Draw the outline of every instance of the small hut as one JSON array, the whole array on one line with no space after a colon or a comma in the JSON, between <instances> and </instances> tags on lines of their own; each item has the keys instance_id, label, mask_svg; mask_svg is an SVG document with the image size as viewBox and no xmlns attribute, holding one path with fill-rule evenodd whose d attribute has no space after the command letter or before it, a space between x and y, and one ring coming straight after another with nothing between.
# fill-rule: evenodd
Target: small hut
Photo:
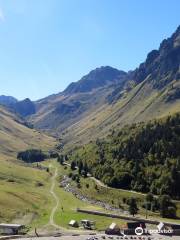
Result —
<instances>
[{"instance_id":1,"label":"small hut","mask_svg":"<svg viewBox=\"0 0 180 240\"><path fill-rule=\"evenodd\" d=\"M76 220L72 220L69 222L69 226L76 228L80 227L79 226L78 222Z\"/></svg>"},{"instance_id":2,"label":"small hut","mask_svg":"<svg viewBox=\"0 0 180 240\"><path fill-rule=\"evenodd\" d=\"M115 235L119 235L120 233L120 228L116 223L113 223L106 229L105 233L108 234Z\"/></svg>"},{"instance_id":3,"label":"small hut","mask_svg":"<svg viewBox=\"0 0 180 240\"><path fill-rule=\"evenodd\" d=\"M16 235L20 234L20 231L25 227L24 225L16 224L11 224L1 223L0 226L0 234L5 235Z\"/></svg>"},{"instance_id":4,"label":"small hut","mask_svg":"<svg viewBox=\"0 0 180 240\"><path fill-rule=\"evenodd\" d=\"M91 229L95 229L95 222L93 221L88 220L84 219L86 220L81 220L81 222L82 226L86 229L93 230Z\"/></svg>"}]
</instances>

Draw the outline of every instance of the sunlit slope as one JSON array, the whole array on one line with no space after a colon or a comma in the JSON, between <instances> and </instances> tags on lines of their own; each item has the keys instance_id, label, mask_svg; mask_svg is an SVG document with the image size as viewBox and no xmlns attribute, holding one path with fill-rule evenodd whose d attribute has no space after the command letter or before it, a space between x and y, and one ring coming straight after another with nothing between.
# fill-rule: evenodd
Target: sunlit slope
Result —
<instances>
[{"instance_id":1,"label":"sunlit slope","mask_svg":"<svg viewBox=\"0 0 180 240\"><path fill-rule=\"evenodd\" d=\"M41 170L24 165L24 163L16 159L17 152L25 149L34 148L40 148L45 151L49 149L54 149L55 141L52 137L42 134L35 130L26 127L24 121L13 113L10 112L4 108L0 106L0 222L18 222L30 224L33 221L37 219L42 223L48 221L48 211L51 204L51 200L48 194L49 193L50 175L46 170Z\"/></svg>"},{"instance_id":2,"label":"sunlit slope","mask_svg":"<svg viewBox=\"0 0 180 240\"><path fill-rule=\"evenodd\" d=\"M42 224L48 222L48 218L49 210L52 204L51 199L49 196L50 179L50 175L44 170L40 170L33 168L14 163L11 161L1 160L0 163L1 164L0 173L0 222L10 222L28 224L32 224L32 222L37 220ZM41 186L38 185L41 183Z\"/></svg>"},{"instance_id":3,"label":"sunlit slope","mask_svg":"<svg viewBox=\"0 0 180 240\"><path fill-rule=\"evenodd\" d=\"M117 102L111 105L105 104L98 109L76 123L70 127L63 133L62 137L66 143L72 145L75 143L80 145L90 140L94 140L98 137L103 137L107 135L113 128L120 128L127 124L130 124L136 122L145 121L156 118L160 118L180 111L180 99L178 98L171 101L168 100L169 96L171 96L173 90L171 82L170 84L160 91L152 88L152 87L148 82L148 78L139 84L126 95L125 95ZM180 80L174 80L173 84L173 88L179 89L180 85Z\"/></svg>"},{"instance_id":4,"label":"sunlit slope","mask_svg":"<svg viewBox=\"0 0 180 240\"><path fill-rule=\"evenodd\" d=\"M14 114L10 112L8 112L5 108L1 107L0 108L0 158L6 158L9 156L15 156L17 153L19 151L30 148L39 148L45 150L47 150L53 148L55 144L55 140L53 138L43 134L39 132L24 125L24 122Z\"/></svg>"},{"instance_id":5,"label":"sunlit slope","mask_svg":"<svg viewBox=\"0 0 180 240\"><path fill-rule=\"evenodd\" d=\"M50 96L35 102L36 106L36 113L29 117L29 121L31 121L36 128L44 131L48 131L50 134L57 135L76 122L88 115L88 114L104 104L107 100L108 95L112 93L116 87L124 83L124 79L126 75L126 73L113 68L108 66L104 67L97 68L91 71L77 82L71 83L62 93L56 94Z\"/></svg>"}]
</instances>

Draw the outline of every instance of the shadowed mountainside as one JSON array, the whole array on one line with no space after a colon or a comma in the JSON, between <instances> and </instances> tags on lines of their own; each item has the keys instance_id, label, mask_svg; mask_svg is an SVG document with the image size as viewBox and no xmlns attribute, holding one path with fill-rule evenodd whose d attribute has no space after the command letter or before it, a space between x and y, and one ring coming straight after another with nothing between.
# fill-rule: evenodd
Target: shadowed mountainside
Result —
<instances>
[{"instance_id":1,"label":"shadowed mountainside","mask_svg":"<svg viewBox=\"0 0 180 240\"><path fill-rule=\"evenodd\" d=\"M6 107L10 110L16 112L14 113L18 114L23 117L34 114L36 112L35 105L29 98L27 98L21 101L19 101L13 97L9 96L5 96L3 95L1 96L0 97L0 104Z\"/></svg>"}]
</instances>

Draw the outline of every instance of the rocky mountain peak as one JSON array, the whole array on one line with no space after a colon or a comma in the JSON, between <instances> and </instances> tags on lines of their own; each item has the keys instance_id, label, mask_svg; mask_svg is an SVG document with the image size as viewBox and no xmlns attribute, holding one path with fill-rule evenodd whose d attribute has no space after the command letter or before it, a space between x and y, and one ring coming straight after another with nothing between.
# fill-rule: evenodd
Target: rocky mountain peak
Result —
<instances>
[{"instance_id":1,"label":"rocky mountain peak","mask_svg":"<svg viewBox=\"0 0 180 240\"><path fill-rule=\"evenodd\" d=\"M74 82L69 85L64 92L65 94L69 94L81 92L87 92L91 91L100 87L103 87L107 85L117 83L123 80L126 75L126 72L118 70L109 66L102 66L91 71L86 75L81 78L78 82Z\"/></svg>"}]
</instances>

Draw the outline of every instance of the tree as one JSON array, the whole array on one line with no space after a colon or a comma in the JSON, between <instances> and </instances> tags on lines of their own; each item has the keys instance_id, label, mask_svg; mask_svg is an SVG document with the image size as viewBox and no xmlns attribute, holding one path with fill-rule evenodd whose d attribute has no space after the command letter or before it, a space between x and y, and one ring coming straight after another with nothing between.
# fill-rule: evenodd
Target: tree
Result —
<instances>
[{"instance_id":1,"label":"tree","mask_svg":"<svg viewBox=\"0 0 180 240\"><path fill-rule=\"evenodd\" d=\"M146 210L152 210L154 199L154 197L152 193L148 193L146 196Z\"/></svg>"},{"instance_id":2,"label":"tree","mask_svg":"<svg viewBox=\"0 0 180 240\"><path fill-rule=\"evenodd\" d=\"M180 190L179 186L180 180L180 118L180 114L176 114L166 119L153 120L147 123L138 123L131 125L127 125L120 130L113 131L104 139L98 139L83 146L75 148L72 152L68 154L70 161L83 162L83 170L80 166L79 173L85 177L85 164L88 163L88 171L96 178L100 180L107 185L117 188L131 189L145 193L151 192L155 195L163 195L168 194L174 199L180 200ZM157 198L152 199L152 195L148 195L144 205L149 210L159 211L159 202L156 202Z\"/></svg>"},{"instance_id":3,"label":"tree","mask_svg":"<svg viewBox=\"0 0 180 240\"><path fill-rule=\"evenodd\" d=\"M58 161L62 166L64 163L64 156L63 155L59 155L58 157Z\"/></svg>"},{"instance_id":4,"label":"tree","mask_svg":"<svg viewBox=\"0 0 180 240\"><path fill-rule=\"evenodd\" d=\"M146 196L146 202L148 202L152 203L154 199L154 197L152 193L148 193Z\"/></svg>"},{"instance_id":5,"label":"tree","mask_svg":"<svg viewBox=\"0 0 180 240\"><path fill-rule=\"evenodd\" d=\"M76 175L76 182L79 183L80 183L80 176L78 175Z\"/></svg>"},{"instance_id":6,"label":"tree","mask_svg":"<svg viewBox=\"0 0 180 240\"><path fill-rule=\"evenodd\" d=\"M178 169L177 170L178 160L176 163L176 166L172 166L171 171L171 177L172 181L171 188L172 190L171 191L173 196L175 196L179 198L180 196L180 192L179 185L180 175Z\"/></svg>"},{"instance_id":7,"label":"tree","mask_svg":"<svg viewBox=\"0 0 180 240\"><path fill-rule=\"evenodd\" d=\"M129 212L132 216L133 215L134 218L134 215L138 213L138 209L136 199L135 198L131 198L128 202L129 206Z\"/></svg>"},{"instance_id":8,"label":"tree","mask_svg":"<svg viewBox=\"0 0 180 240\"><path fill-rule=\"evenodd\" d=\"M25 162L30 163L44 161L47 156L45 156L47 155L43 153L42 150L36 149L28 149L30 150L23 151L18 153L17 158L18 159L23 160Z\"/></svg>"},{"instance_id":9,"label":"tree","mask_svg":"<svg viewBox=\"0 0 180 240\"><path fill-rule=\"evenodd\" d=\"M168 209L168 217L171 218L176 218L176 214L177 208L174 206L169 206Z\"/></svg>"},{"instance_id":10,"label":"tree","mask_svg":"<svg viewBox=\"0 0 180 240\"><path fill-rule=\"evenodd\" d=\"M84 172L84 177L87 177L88 171L88 167L86 161L83 168Z\"/></svg>"},{"instance_id":11,"label":"tree","mask_svg":"<svg viewBox=\"0 0 180 240\"><path fill-rule=\"evenodd\" d=\"M171 216L175 217L176 215L176 208L174 204L173 204L171 199L169 195L162 195L159 199L160 211L160 215L163 217L173 217Z\"/></svg>"},{"instance_id":12,"label":"tree","mask_svg":"<svg viewBox=\"0 0 180 240\"><path fill-rule=\"evenodd\" d=\"M83 165L82 161L79 161L78 164L78 171L80 175L83 169Z\"/></svg>"},{"instance_id":13,"label":"tree","mask_svg":"<svg viewBox=\"0 0 180 240\"><path fill-rule=\"evenodd\" d=\"M77 162L73 161L71 163L71 170L75 170L76 168L76 163Z\"/></svg>"}]
</instances>

